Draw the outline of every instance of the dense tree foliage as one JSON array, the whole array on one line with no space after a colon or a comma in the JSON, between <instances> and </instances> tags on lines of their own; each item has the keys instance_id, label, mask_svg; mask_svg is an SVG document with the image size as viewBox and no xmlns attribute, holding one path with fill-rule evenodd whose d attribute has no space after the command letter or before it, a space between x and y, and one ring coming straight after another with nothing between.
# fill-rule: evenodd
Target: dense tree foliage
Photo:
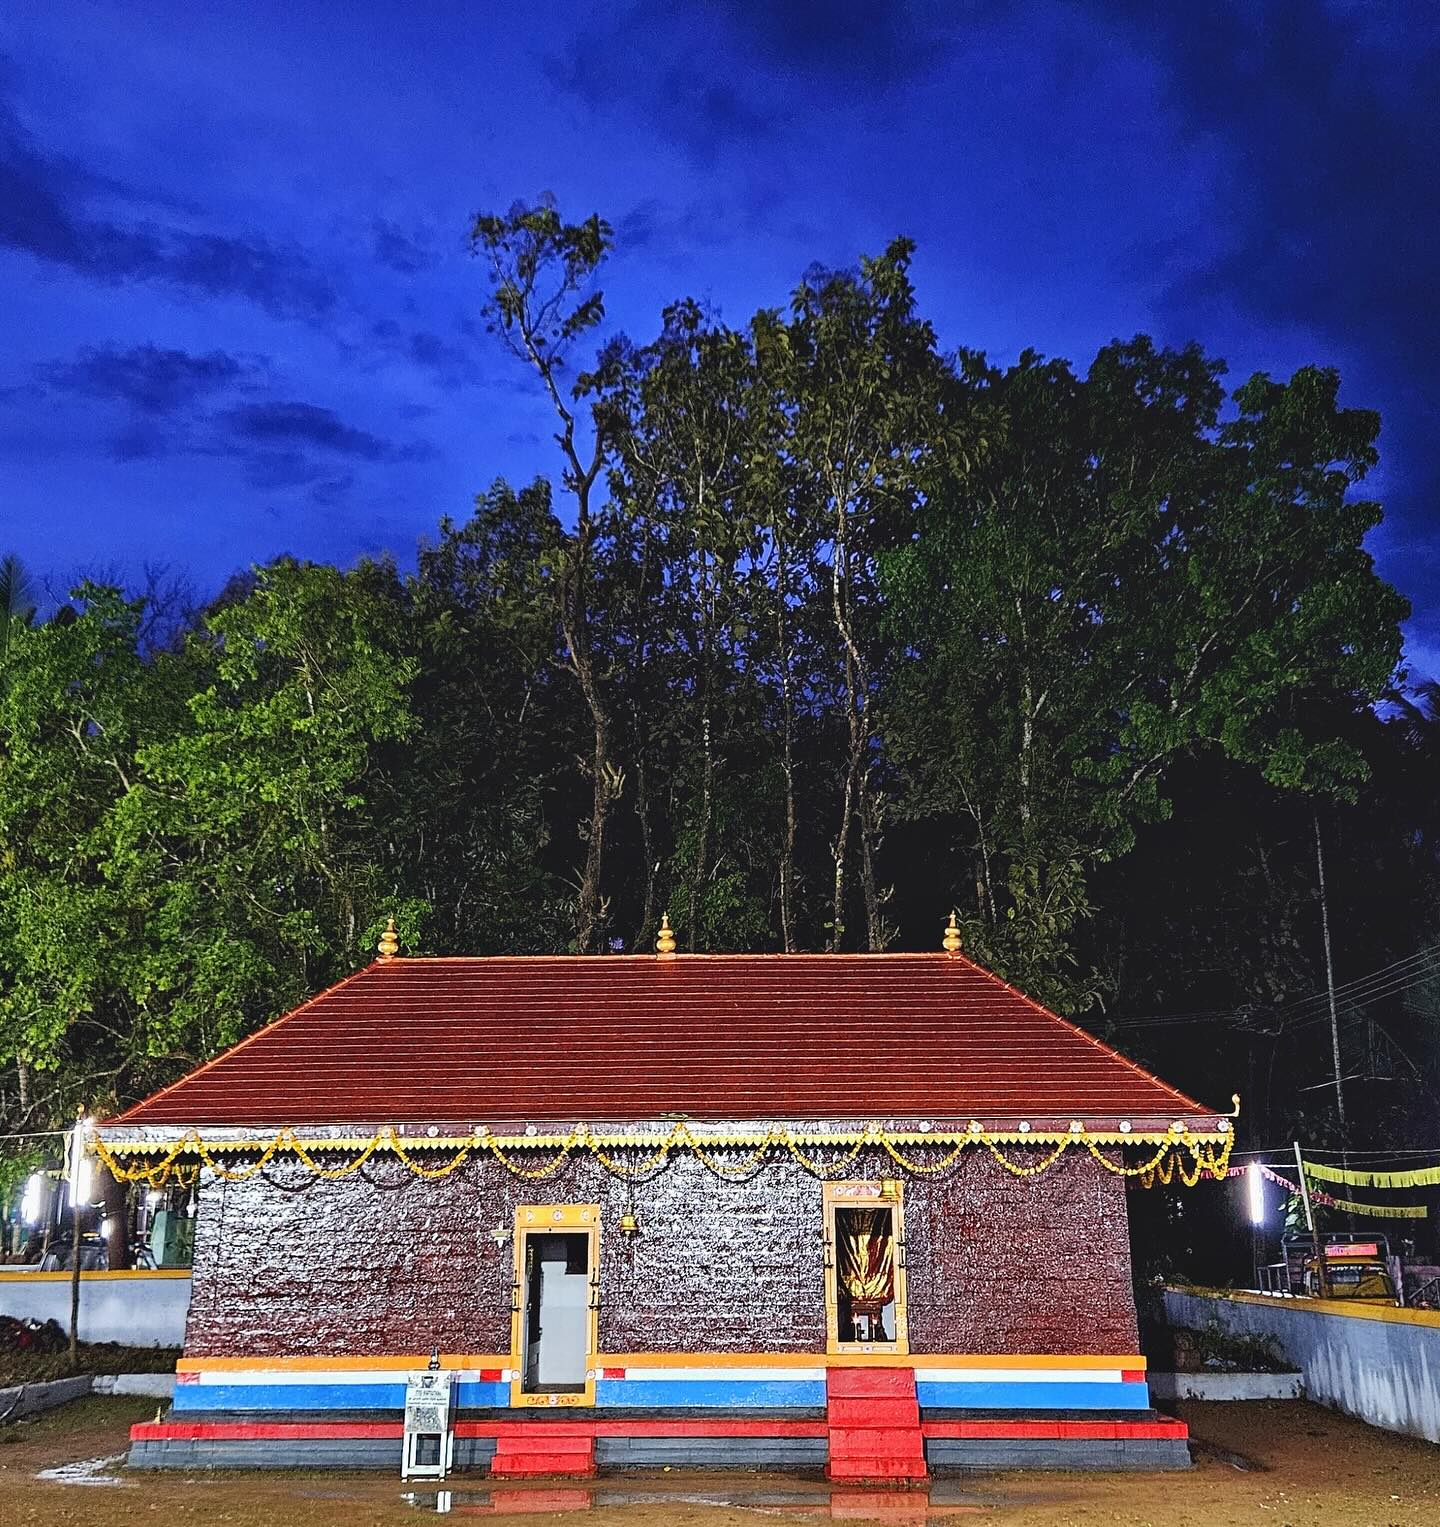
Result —
<instances>
[{"instance_id":1,"label":"dense tree foliage","mask_svg":"<svg viewBox=\"0 0 1440 1527\"><path fill-rule=\"evenodd\" d=\"M443 953L647 950L666 910L685 950L932 950L953 906L970 952L1062 1011L1085 1019L1217 1103L1239 1088L1265 1122L1324 1133L1330 1104L1314 995L1322 985L1313 834L1323 832L1341 982L1436 944L1436 697L1396 689L1404 602L1376 576L1362 542L1380 514L1355 488L1375 461L1376 417L1340 405L1335 373L1313 368L1224 390L1222 366L1195 347L1167 351L1142 338L1106 346L1085 370L1030 354L1003 368L974 353L945 354L916 304L904 241L852 271L810 271L788 304L731 328L691 300L671 305L649 343L618 340L576 365L605 310L593 283L612 233L538 205L476 220L492 323L556 416L555 481L490 486L463 524L444 520L409 575L369 562L349 571L280 561L236 582L181 633L152 638L145 600L90 585L38 620L19 565L0 563L0 1094L9 1129L37 1128L148 1090L364 960L391 913L409 951ZM1401 1131L1440 1068L1412 981L1351 992L1346 1037L1366 1128Z\"/></svg>"}]
</instances>

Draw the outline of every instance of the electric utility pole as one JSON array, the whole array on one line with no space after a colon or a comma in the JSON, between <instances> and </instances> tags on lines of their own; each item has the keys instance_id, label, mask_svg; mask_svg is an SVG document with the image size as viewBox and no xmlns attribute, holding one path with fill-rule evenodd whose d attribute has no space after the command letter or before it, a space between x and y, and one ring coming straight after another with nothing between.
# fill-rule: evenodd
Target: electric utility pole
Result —
<instances>
[{"instance_id":1,"label":"electric utility pole","mask_svg":"<svg viewBox=\"0 0 1440 1527\"><path fill-rule=\"evenodd\" d=\"M1348 1162L1348 1132L1343 1085L1341 1048L1333 968L1322 840L1318 808L1312 808L1316 851L1317 870L1330 1024L1332 1056L1337 1109L1343 1158Z\"/></svg>"},{"instance_id":2,"label":"electric utility pole","mask_svg":"<svg viewBox=\"0 0 1440 1527\"><path fill-rule=\"evenodd\" d=\"M79 1192L84 1165L84 1134L85 1111L83 1105L77 1109L77 1115L70 1142L69 1165L69 1184L72 1228L71 1237L71 1295L69 1337L69 1360L72 1373L78 1365L78 1331L81 1283L82 1207Z\"/></svg>"}]
</instances>

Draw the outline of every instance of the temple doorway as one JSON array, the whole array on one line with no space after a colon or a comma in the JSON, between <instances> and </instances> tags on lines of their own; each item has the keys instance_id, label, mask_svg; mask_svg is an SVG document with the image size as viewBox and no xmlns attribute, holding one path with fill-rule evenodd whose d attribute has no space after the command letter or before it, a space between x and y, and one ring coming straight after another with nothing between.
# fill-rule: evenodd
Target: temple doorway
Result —
<instances>
[{"instance_id":1,"label":"temple doorway","mask_svg":"<svg viewBox=\"0 0 1440 1527\"><path fill-rule=\"evenodd\" d=\"M890 1207L839 1208L835 1211L836 1277L839 1340L843 1342L889 1342L895 1340L895 1240Z\"/></svg>"},{"instance_id":2,"label":"temple doorway","mask_svg":"<svg viewBox=\"0 0 1440 1527\"><path fill-rule=\"evenodd\" d=\"M827 1332L829 1351L904 1352L908 1350L905 1293L901 1184L893 1181L828 1183L823 1190L824 1207Z\"/></svg>"}]
</instances>

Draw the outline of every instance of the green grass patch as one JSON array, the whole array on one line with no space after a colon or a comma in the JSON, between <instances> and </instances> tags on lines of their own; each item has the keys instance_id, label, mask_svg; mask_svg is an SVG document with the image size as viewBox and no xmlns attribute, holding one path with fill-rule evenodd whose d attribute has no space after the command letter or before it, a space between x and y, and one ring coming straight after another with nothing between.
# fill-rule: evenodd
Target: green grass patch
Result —
<instances>
[{"instance_id":1,"label":"green grass patch","mask_svg":"<svg viewBox=\"0 0 1440 1527\"><path fill-rule=\"evenodd\" d=\"M69 1377L75 1374L106 1375L125 1373L173 1372L181 1351L175 1348L134 1347L116 1343L80 1343L78 1350L78 1362L72 1366L67 1350L53 1353L0 1351L0 1388Z\"/></svg>"},{"instance_id":2,"label":"green grass patch","mask_svg":"<svg viewBox=\"0 0 1440 1527\"><path fill-rule=\"evenodd\" d=\"M44 1444L91 1432L99 1428L114 1429L118 1438L126 1438L131 1424L155 1419L157 1407L164 1403L151 1398L132 1396L93 1396L86 1396L22 1420L0 1426L0 1446L27 1443Z\"/></svg>"}]
</instances>

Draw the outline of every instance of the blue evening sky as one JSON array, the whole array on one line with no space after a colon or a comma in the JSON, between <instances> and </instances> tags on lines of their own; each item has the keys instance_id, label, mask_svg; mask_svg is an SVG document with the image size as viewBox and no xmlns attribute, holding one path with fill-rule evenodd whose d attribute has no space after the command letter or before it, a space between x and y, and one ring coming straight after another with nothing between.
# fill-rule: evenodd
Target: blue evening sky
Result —
<instances>
[{"instance_id":1,"label":"blue evening sky","mask_svg":"<svg viewBox=\"0 0 1440 1527\"><path fill-rule=\"evenodd\" d=\"M1013 0L736 0L499 5L486 0L7 0L0 21L0 548L15 551L56 590L81 570L136 576L148 561L186 570L206 593L236 569L282 552L343 561L388 548L405 562L443 514L463 519L475 492L501 474L520 481L556 466L543 404L478 320L484 282L465 245L471 215L550 191L572 217L600 211L620 240L604 281L612 326L648 338L669 299L695 294L739 324L759 305L779 305L810 262L843 266L902 232L916 238L919 298L947 345L977 345L1006 360L1028 345L1084 364L1106 340L1144 330L1169 343L1197 338L1241 376L1320 362L1341 368L1344 401L1382 410L1384 462L1371 483L1388 514L1372 545L1383 572L1416 602L1408 654L1419 671L1440 672L1440 445L1433 380L1440 343L1440 11L1424 1L1300 0Z\"/></svg>"}]
</instances>

